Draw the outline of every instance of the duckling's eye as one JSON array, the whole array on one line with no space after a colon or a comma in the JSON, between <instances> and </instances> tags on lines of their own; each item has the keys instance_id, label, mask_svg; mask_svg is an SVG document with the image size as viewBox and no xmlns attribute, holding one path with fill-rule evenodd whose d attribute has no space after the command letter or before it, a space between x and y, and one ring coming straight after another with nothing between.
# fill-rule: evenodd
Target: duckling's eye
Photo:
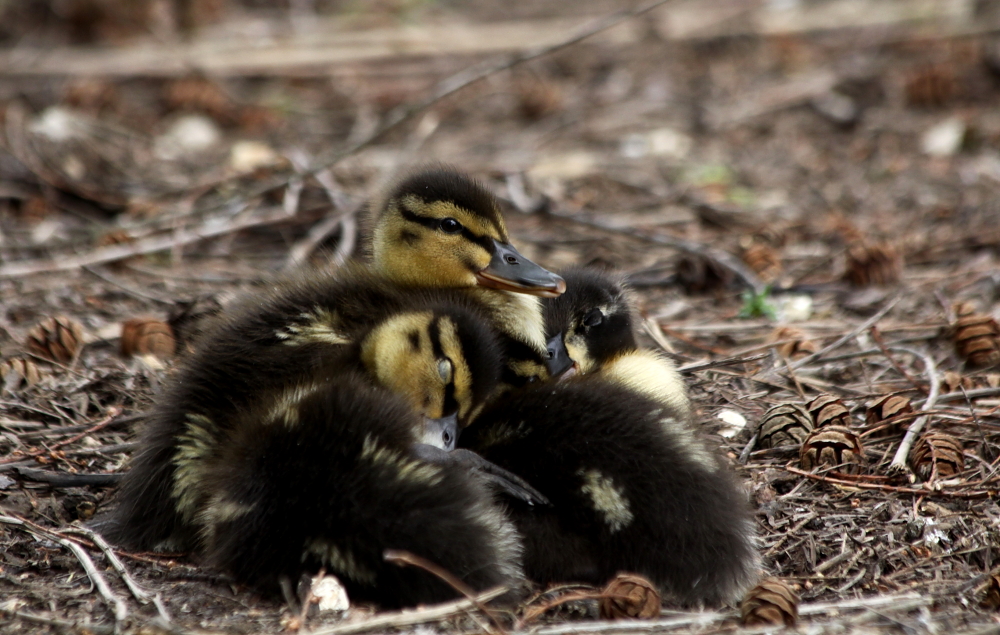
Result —
<instances>
[{"instance_id":1,"label":"duckling's eye","mask_svg":"<svg viewBox=\"0 0 1000 635\"><path fill-rule=\"evenodd\" d=\"M460 222L453 218L448 217L441 220L439 225L440 229L446 233L459 233L463 228Z\"/></svg>"},{"instance_id":2,"label":"duckling's eye","mask_svg":"<svg viewBox=\"0 0 1000 635\"><path fill-rule=\"evenodd\" d=\"M450 383L452 379L453 369L452 363L449 359L445 358L438 361L438 372L441 379L446 383Z\"/></svg>"},{"instance_id":3,"label":"duckling's eye","mask_svg":"<svg viewBox=\"0 0 1000 635\"><path fill-rule=\"evenodd\" d=\"M594 308L586 314L583 320L583 324L589 327L593 327L601 324L604 316L600 309Z\"/></svg>"}]
</instances>

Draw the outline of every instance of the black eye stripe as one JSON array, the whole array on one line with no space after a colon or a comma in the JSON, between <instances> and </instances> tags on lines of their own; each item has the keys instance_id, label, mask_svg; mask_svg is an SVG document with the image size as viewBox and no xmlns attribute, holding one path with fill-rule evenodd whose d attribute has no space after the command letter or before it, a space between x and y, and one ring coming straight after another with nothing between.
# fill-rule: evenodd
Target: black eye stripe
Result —
<instances>
[{"instance_id":1,"label":"black eye stripe","mask_svg":"<svg viewBox=\"0 0 1000 635\"><path fill-rule=\"evenodd\" d=\"M436 230L440 229L441 219L421 216L416 214L405 208L401 208L401 215L407 220L421 225L429 229ZM493 239L488 237L476 235L466 227L462 226L460 233L465 239L478 245L485 249L489 253L493 254Z\"/></svg>"}]
</instances>

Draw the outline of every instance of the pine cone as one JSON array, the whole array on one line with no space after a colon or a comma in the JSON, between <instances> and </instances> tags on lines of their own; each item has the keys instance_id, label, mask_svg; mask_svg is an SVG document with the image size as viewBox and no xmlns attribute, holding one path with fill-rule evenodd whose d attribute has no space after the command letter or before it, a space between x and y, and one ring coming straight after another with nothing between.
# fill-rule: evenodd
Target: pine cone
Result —
<instances>
[{"instance_id":1,"label":"pine cone","mask_svg":"<svg viewBox=\"0 0 1000 635\"><path fill-rule=\"evenodd\" d=\"M902 255L895 247L888 243L871 243L862 241L849 246L847 254L847 269L844 277L851 283L860 287L875 285L879 286L898 283L902 275L903 265Z\"/></svg>"},{"instance_id":2,"label":"pine cone","mask_svg":"<svg viewBox=\"0 0 1000 635\"><path fill-rule=\"evenodd\" d=\"M913 408L909 399L899 395L886 395L866 405L866 422L872 426L880 424L899 416L909 414L914 412ZM884 429L880 436L885 436L897 433L903 429L907 429L908 425L896 423Z\"/></svg>"},{"instance_id":3,"label":"pine cone","mask_svg":"<svg viewBox=\"0 0 1000 635\"><path fill-rule=\"evenodd\" d=\"M955 97L957 85L954 70L951 65L943 64L925 64L914 69L909 73L905 81L905 92L907 101L909 105L920 107L940 107L945 105Z\"/></svg>"},{"instance_id":4,"label":"pine cone","mask_svg":"<svg viewBox=\"0 0 1000 635\"><path fill-rule=\"evenodd\" d=\"M850 415L848 409L840 399L828 394L824 394L816 397L805 406L810 413L817 428L829 425L842 426L846 427L850 425Z\"/></svg>"},{"instance_id":5,"label":"pine cone","mask_svg":"<svg viewBox=\"0 0 1000 635\"><path fill-rule=\"evenodd\" d=\"M863 449L859 438L854 432L844 426L827 426L813 431L802 444L800 451L800 466L805 470L810 471L820 466L836 467L841 473L857 473L864 461Z\"/></svg>"},{"instance_id":6,"label":"pine cone","mask_svg":"<svg viewBox=\"0 0 1000 635\"><path fill-rule=\"evenodd\" d=\"M774 282L783 272L783 268L779 255L774 249L767 245L756 242L752 242L743 249L742 260L766 283Z\"/></svg>"},{"instance_id":7,"label":"pine cone","mask_svg":"<svg viewBox=\"0 0 1000 635\"><path fill-rule=\"evenodd\" d=\"M790 359L794 359L803 357L816 352L820 349L815 342L809 339L803 331L792 327L783 326L777 328L769 335L768 340L771 343L782 342L778 347L778 353L783 357Z\"/></svg>"},{"instance_id":8,"label":"pine cone","mask_svg":"<svg viewBox=\"0 0 1000 635\"><path fill-rule=\"evenodd\" d=\"M808 411L800 405L787 403L778 405L768 410L762 418L758 428L758 445L763 448L771 448L786 445L799 445L812 431L814 427L812 418Z\"/></svg>"},{"instance_id":9,"label":"pine cone","mask_svg":"<svg viewBox=\"0 0 1000 635\"><path fill-rule=\"evenodd\" d=\"M748 592L742 601L740 607L743 625L748 627L773 625L778 626L794 626L797 620L797 607L799 601L797 595L787 583L777 578L766 578Z\"/></svg>"},{"instance_id":10,"label":"pine cone","mask_svg":"<svg viewBox=\"0 0 1000 635\"><path fill-rule=\"evenodd\" d=\"M44 320L29 330L26 345L29 350L37 355L46 359L61 363L70 363L77 355L82 345L83 331L81 324L72 318L65 316L56 316Z\"/></svg>"},{"instance_id":11,"label":"pine cone","mask_svg":"<svg viewBox=\"0 0 1000 635\"><path fill-rule=\"evenodd\" d=\"M23 358L13 358L0 362L0 390L5 389L16 390L24 386L32 386L40 380L40 372L37 366L33 361Z\"/></svg>"},{"instance_id":12,"label":"pine cone","mask_svg":"<svg viewBox=\"0 0 1000 635\"><path fill-rule=\"evenodd\" d=\"M699 294L719 290L729 286L733 279L732 273L727 269L721 266L714 260L698 255L684 255L677 260L675 265L677 282L687 294Z\"/></svg>"},{"instance_id":13,"label":"pine cone","mask_svg":"<svg viewBox=\"0 0 1000 635\"><path fill-rule=\"evenodd\" d=\"M1000 610L1000 573L994 573L990 578L986 590L985 596L982 603L983 607L994 610Z\"/></svg>"},{"instance_id":14,"label":"pine cone","mask_svg":"<svg viewBox=\"0 0 1000 635\"><path fill-rule=\"evenodd\" d=\"M958 439L950 435L939 433L928 433L920 436L915 444L910 459L914 470L923 480L928 481L938 478L948 478L954 476L964 470L965 461L963 443Z\"/></svg>"},{"instance_id":15,"label":"pine cone","mask_svg":"<svg viewBox=\"0 0 1000 635\"><path fill-rule=\"evenodd\" d=\"M990 366L1000 362L1000 326L995 319L988 315L975 313L968 304L956 305L956 312L959 316L953 326L953 337L958 353L967 360L969 364L977 367Z\"/></svg>"},{"instance_id":16,"label":"pine cone","mask_svg":"<svg viewBox=\"0 0 1000 635\"><path fill-rule=\"evenodd\" d=\"M176 344L172 329L167 323L151 318L135 318L123 323L120 343L122 354L126 356L139 355L152 355L161 359L168 359L174 355Z\"/></svg>"},{"instance_id":17,"label":"pine cone","mask_svg":"<svg viewBox=\"0 0 1000 635\"><path fill-rule=\"evenodd\" d=\"M619 573L603 590L600 605L600 614L602 619L619 619L628 618L651 619L659 616L661 609L661 596L655 585L645 578L634 574Z\"/></svg>"}]
</instances>

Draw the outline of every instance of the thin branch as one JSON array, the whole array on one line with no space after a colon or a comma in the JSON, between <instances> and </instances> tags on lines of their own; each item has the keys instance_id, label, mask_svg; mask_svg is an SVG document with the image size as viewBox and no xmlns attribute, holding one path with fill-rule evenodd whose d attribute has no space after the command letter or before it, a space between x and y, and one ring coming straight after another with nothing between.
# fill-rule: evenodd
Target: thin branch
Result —
<instances>
[{"instance_id":1,"label":"thin branch","mask_svg":"<svg viewBox=\"0 0 1000 635\"><path fill-rule=\"evenodd\" d=\"M112 566L119 574L132 595L141 603L154 603L161 618L168 623L172 622L171 618L159 596L150 593L144 589L132 578L124 564L117 556L112 548L102 536L83 526L71 526L65 531L83 535L90 539L104 554Z\"/></svg>"},{"instance_id":2,"label":"thin branch","mask_svg":"<svg viewBox=\"0 0 1000 635\"><path fill-rule=\"evenodd\" d=\"M52 618L48 618L12 609L0 604L0 613L16 617L29 622L55 627L71 633L92 633L95 635L111 635L117 631L114 626L101 624L95 624L88 621L82 622L72 622Z\"/></svg>"},{"instance_id":3,"label":"thin branch","mask_svg":"<svg viewBox=\"0 0 1000 635\"><path fill-rule=\"evenodd\" d=\"M434 575L470 600L475 601L476 595L472 589L456 576L442 567L418 555L402 550L387 549L384 553L384 560L402 566L414 566ZM499 621L491 610L482 603L477 602L476 607L496 625L501 635L506 635L505 629L500 625ZM474 614L469 614L487 633L492 632L488 625L476 618Z\"/></svg>"},{"instance_id":4,"label":"thin branch","mask_svg":"<svg viewBox=\"0 0 1000 635\"><path fill-rule=\"evenodd\" d=\"M629 236L637 239L672 248L676 250L709 258L729 270L758 294L764 293L767 285L748 267L732 254L703 244L675 237L649 233L625 227L618 227L591 219L581 218L575 215L558 212L550 209L545 213L550 216L579 224L606 232Z\"/></svg>"},{"instance_id":5,"label":"thin branch","mask_svg":"<svg viewBox=\"0 0 1000 635\"><path fill-rule=\"evenodd\" d=\"M269 207L266 211L239 219L223 221L217 218L208 219L199 226L191 229L182 229L169 235L157 235L130 243L111 245L99 248L80 255L61 255L55 258L12 262L5 265L0 265L0 279L71 270L83 267L117 261L136 256L170 249L176 247L191 244L205 239L227 234L250 228L289 220L290 216L281 207Z\"/></svg>"},{"instance_id":6,"label":"thin branch","mask_svg":"<svg viewBox=\"0 0 1000 635\"><path fill-rule=\"evenodd\" d=\"M909 427L887 470L887 474L894 475L903 474L909 471L906 464L911 447L929 419L929 416L925 414L912 422ZM901 348L894 349L907 352L922 359L925 367L924 371L930 381L930 392L926 401L920 409L925 412L931 410L936 404L940 390L941 380L933 359L929 354Z\"/></svg>"},{"instance_id":7,"label":"thin branch","mask_svg":"<svg viewBox=\"0 0 1000 635\"><path fill-rule=\"evenodd\" d=\"M323 629L312 631L310 635L349 635L376 630L383 631L390 628L397 628L438 621L466 614L469 611L475 609L477 605L490 601L508 592L507 588L501 587L484 592L472 599L464 599L415 610L387 613L366 621L346 624L342 624Z\"/></svg>"},{"instance_id":8,"label":"thin branch","mask_svg":"<svg viewBox=\"0 0 1000 635\"><path fill-rule=\"evenodd\" d=\"M890 301L878 312L866 321L835 341L815 353L809 355L789 365L790 370L796 370L820 358L829 352L838 348L861 333L867 330L874 325L892 309L900 299L899 295ZM764 376L775 373L778 371L774 369L764 372Z\"/></svg>"},{"instance_id":9,"label":"thin branch","mask_svg":"<svg viewBox=\"0 0 1000 635\"><path fill-rule=\"evenodd\" d=\"M71 551L77 558L102 597L112 606L116 623L121 623L128 615L128 608L125 602L112 591L86 551L77 543L61 536L57 533L42 529L22 519L4 515L0 515L0 522L21 527L27 532L39 538L55 541Z\"/></svg>"}]
</instances>

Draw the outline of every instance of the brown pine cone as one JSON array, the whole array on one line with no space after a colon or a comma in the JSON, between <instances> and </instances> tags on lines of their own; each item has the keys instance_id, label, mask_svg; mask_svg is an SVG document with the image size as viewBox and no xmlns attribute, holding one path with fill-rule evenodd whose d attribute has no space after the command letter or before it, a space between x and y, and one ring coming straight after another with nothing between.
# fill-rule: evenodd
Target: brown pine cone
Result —
<instances>
[{"instance_id":1,"label":"brown pine cone","mask_svg":"<svg viewBox=\"0 0 1000 635\"><path fill-rule=\"evenodd\" d=\"M742 259L765 283L772 283L782 274L783 270L781 260L777 252L769 246L758 242L752 242L743 248Z\"/></svg>"},{"instance_id":2,"label":"brown pine cone","mask_svg":"<svg viewBox=\"0 0 1000 635\"><path fill-rule=\"evenodd\" d=\"M0 362L0 390L7 388L11 390L16 390L23 386L32 386L40 380L40 372L37 366L33 361L23 358L13 358ZM8 388L8 382L12 383Z\"/></svg>"},{"instance_id":3,"label":"brown pine cone","mask_svg":"<svg viewBox=\"0 0 1000 635\"><path fill-rule=\"evenodd\" d=\"M801 358L819 351L818 345L806 335L804 331L793 327L782 326L776 328L768 337L768 342L774 343L781 342L778 346L778 353L783 357L790 359Z\"/></svg>"},{"instance_id":4,"label":"brown pine cone","mask_svg":"<svg viewBox=\"0 0 1000 635\"><path fill-rule=\"evenodd\" d=\"M771 408L764 414L758 428L758 445L763 448L771 448L786 445L798 445L811 433L814 427L812 418L808 411L798 404L785 403Z\"/></svg>"},{"instance_id":5,"label":"brown pine cone","mask_svg":"<svg viewBox=\"0 0 1000 635\"><path fill-rule=\"evenodd\" d=\"M914 470L920 477L926 481L936 478L950 478L964 470L965 462L964 449L961 441L950 435L939 433L928 433L920 436L913 449L910 459Z\"/></svg>"},{"instance_id":6,"label":"brown pine cone","mask_svg":"<svg viewBox=\"0 0 1000 635\"><path fill-rule=\"evenodd\" d=\"M603 590L600 602L600 614L602 619L625 619L629 618L650 619L660 616L661 608L661 596L655 585L645 578L635 574L619 573Z\"/></svg>"},{"instance_id":7,"label":"brown pine cone","mask_svg":"<svg viewBox=\"0 0 1000 635\"><path fill-rule=\"evenodd\" d=\"M863 450L859 437L851 430L845 427L832 425L817 429L810 434L802 444L800 451L800 466L805 470L810 471L820 466L837 467L838 471L845 473L857 473L864 462Z\"/></svg>"},{"instance_id":8,"label":"brown pine cone","mask_svg":"<svg viewBox=\"0 0 1000 635\"><path fill-rule=\"evenodd\" d=\"M850 426L850 415L848 409L840 399L828 394L822 394L807 403L806 408L811 414L816 427L822 427L827 425Z\"/></svg>"},{"instance_id":9,"label":"brown pine cone","mask_svg":"<svg viewBox=\"0 0 1000 635\"><path fill-rule=\"evenodd\" d=\"M134 318L123 323L120 343L122 354L126 356L139 355L152 355L161 359L169 359L174 355L176 344L172 329L167 323L151 318Z\"/></svg>"},{"instance_id":10,"label":"brown pine cone","mask_svg":"<svg viewBox=\"0 0 1000 635\"><path fill-rule=\"evenodd\" d=\"M990 577L982 604L984 608L996 610L1000 610L1000 573L994 573Z\"/></svg>"},{"instance_id":11,"label":"brown pine cone","mask_svg":"<svg viewBox=\"0 0 1000 635\"><path fill-rule=\"evenodd\" d=\"M1000 362L1000 326L995 319L988 315L975 313L969 304L956 305L957 318L953 326L953 337L958 353L967 360L969 364L977 367L990 366Z\"/></svg>"},{"instance_id":12,"label":"brown pine cone","mask_svg":"<svg viewBox=\"0 0 1000 635\"><path fill-rule=\"evenodd\" d=\"M26 345L31 352L43 358L61 363L69 363L73 361L83 344L83 329L81 323L65 315L47 318L29 330Z\"/></svg>"},{"instance_id":13,"label":"brown pine cone","mask_svg":"<svg viewBox=\"0 0 1000 635\"><path fill-rule=\"evenodd\" d=\"M872 427L899 416L913 413L914 410L909 399L902 396L889 394L869 403L866 410L866 422ZM886 436L897 433L909 425L897 423L884 429L880 436Z\"/></svg>"},{"instance_id":14,"label":"brown pine cone","mask_svg":"<svg viewBox=\"0 0 1000 635\"><path fill-rule=\"evenodd\" d=\"M794 626L797 620L797 608L799 600L793 589L783 580L776 578L766 578L748 592L742 601L740 607L743 626L758 626L775 625Z\"/></svg>"},{"instance_id":15,"label":"brown pine cone","mask_svg":"<svg viewBox=\"0 0 1000 635\"><path fill-rule=\"evenodd\" d=\"M862 287L874 285L879 286L898 283L902 275L903 267L903 261L901 253L892 245L888 243L873 243L862 241L849 246L847 254L847 268L845 277L848 281L856 286Z\"/></svg>"}]
</instances>

